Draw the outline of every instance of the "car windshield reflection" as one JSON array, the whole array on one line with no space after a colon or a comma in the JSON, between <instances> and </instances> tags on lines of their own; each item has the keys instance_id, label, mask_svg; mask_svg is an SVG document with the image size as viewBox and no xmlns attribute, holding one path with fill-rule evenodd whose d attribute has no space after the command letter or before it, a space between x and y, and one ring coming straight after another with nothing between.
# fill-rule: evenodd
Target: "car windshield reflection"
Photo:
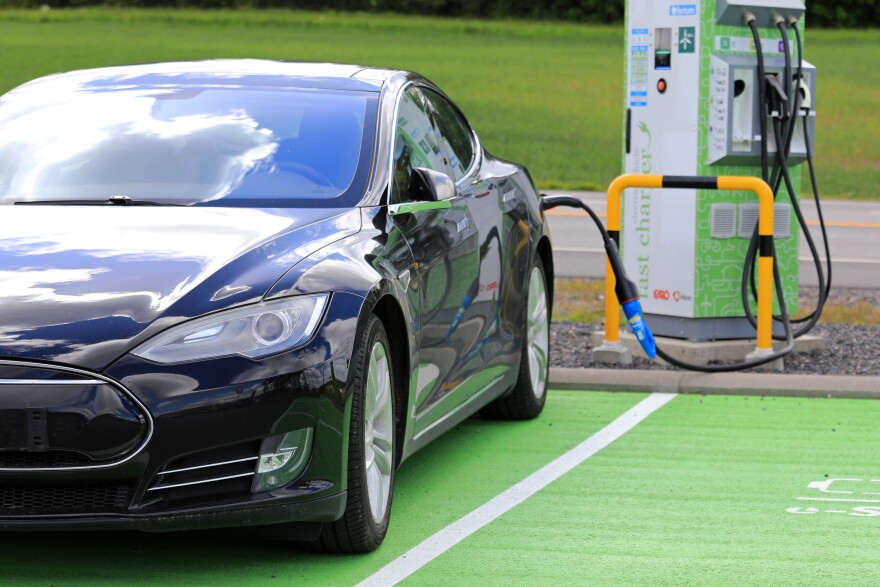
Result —
<instances>
[{"instance_id":1,"label":"car windshield reflection","mask_svg":"<svg viewBox=\"0 0 880 587\"><path fill-rule=\"evenodd\" d=\"M0 106L0 199L1 203L77 200L106 201L114 197L186 204L266 199L329 200L345 192L354 178L364 137L364 122L369 101L363 94L306 91L227 88L152 89L66 94L35 92L8 95Z\"/></svg>"}]
</instances>

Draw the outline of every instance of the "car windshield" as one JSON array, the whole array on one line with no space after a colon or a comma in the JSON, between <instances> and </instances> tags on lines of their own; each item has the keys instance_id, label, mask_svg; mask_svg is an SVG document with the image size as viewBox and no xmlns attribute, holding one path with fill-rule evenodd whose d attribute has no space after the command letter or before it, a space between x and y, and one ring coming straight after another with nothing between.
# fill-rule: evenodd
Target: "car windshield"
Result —
<instances>
[{"instance_id":1,"label":"car windshield","mask_svg":"<svg viewBox=\"0 0 880 587\"><path fill-rule=\"evenodd\" d=\"M95 92L15 92L0 100L0 203L82 200L106 201L111 198L182 204L258 205L258 201L281 205L314 205L341 196L351 185L373 135L368 111L375 106L375 98L366 93L299 90L220 88L143 88Z\"/></svg>"}]
</instances>

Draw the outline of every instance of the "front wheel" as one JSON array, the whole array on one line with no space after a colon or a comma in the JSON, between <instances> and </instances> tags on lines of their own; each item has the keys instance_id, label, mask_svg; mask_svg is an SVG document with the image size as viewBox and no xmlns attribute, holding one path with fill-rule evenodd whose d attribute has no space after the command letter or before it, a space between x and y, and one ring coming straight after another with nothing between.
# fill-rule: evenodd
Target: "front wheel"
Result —
<instances>
[{"instance_id":1,"label":"front wheel","mask_svg":"<svg viewBox=\"0 0 880 587\"><path fill-rule=\"evenodd\" d=\"M388 338L381 321L375 316L371 315L360 343L352 400L349 447L347 504L344 516L336 522L324 525L316 546L321 550L346 553L361 553L373 551L381 544L387 532L392 500L396 458L394 415L394 373Z\"/></svg>"},{"instance_id":2,"label":"front wheel","mask_svg":"<svg viewBox=\"0 0 880 587\"><path fill-rule=\"evenodd\" d=\"M521 354L518 379L512 391L486 406L481 412L483 416L492 419L533 419L541 413L545 404L549 377L549 349L550 305L545 271L541 258L536 256L535 261L529 274L528 289L524 320L524 337Z\"/></svg>"}]
</instances>

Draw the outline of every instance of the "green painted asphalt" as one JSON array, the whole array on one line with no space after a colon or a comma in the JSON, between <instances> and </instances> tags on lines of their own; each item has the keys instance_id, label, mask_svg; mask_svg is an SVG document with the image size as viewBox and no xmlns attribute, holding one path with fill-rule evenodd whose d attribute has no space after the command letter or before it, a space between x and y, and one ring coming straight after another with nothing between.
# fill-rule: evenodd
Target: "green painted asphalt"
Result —
<instances>
[{"instance_id":1,"label":"green painted asphalt","mask_svg":"<svg viewBox=\"0 0 880 587\"><path fill-rule=\"evenodd\" d=\"M157 534L131 532L87 533L0 533L0 585L291 585L305 582L311 585L351 585L366 577L440 529L479 506L587 438L645 397L641 394L592 393L553 391L543 415L532 422L494 422L470 419L403 464L397 478L391 526L387 540L377 552L364 556L338 556L303 553L289 545L261 541L246 532L231 530Z\"/></svg>"},{"instance_id":2,"label":"green painted asphalt","mask_svg":"<svg viewBox=\"0 0 880 587\"><path fill-rule=\"evenodd\" d=\"M877 585L880 581L880 482L870 481L880 478L880 401L715 396L680 396L601 452L411 576L405 585L816 585ZM824 493L810 483L835 480L826 489L848 493ZM822 499L869 501L818 501Z\"/></svg>"},{"instance_id":3,"label":"green painted asphalt","mask_svg":"<svg viewBox=\"0 0 880 587\"><path fill-rule=\"evenodd\" d=\"M406 585L790 585L876 585L880 579L880 476L880 401L860 400L681 395L651 415L618 440L422 568L405 581ZM471 419L405 463L399 474L390 536L379 551L365 556L313 555L283 544L260 541L245 531L228 530L165 534L113 533L0 533L0 585L293 585L352 585L367 577L441 529L480 506L584 440L644 398L645 394L553 391L544 414L537 421L505 423Z\"/></svg>"}]
</instances>

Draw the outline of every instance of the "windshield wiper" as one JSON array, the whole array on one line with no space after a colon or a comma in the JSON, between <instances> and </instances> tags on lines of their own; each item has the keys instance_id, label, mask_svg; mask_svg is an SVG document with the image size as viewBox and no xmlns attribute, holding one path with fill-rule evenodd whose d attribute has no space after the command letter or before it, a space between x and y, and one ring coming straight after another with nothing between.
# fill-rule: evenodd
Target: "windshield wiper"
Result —
<instances>
[{"instance_id":1,"label":"windshield wiper","mask_svg":"<svg viewBox=\"0 0 880 587\"><path fill-rule=\"evenodd\" d=\"M67 205L74 206L89 205L93 206L110 205L133 206L185 206L185 204L181 204L134 199L123 195L116 195L105 200L89 199L51 200L31 200L14 202L14 205Z\"/></svg>"}]
</instances>

